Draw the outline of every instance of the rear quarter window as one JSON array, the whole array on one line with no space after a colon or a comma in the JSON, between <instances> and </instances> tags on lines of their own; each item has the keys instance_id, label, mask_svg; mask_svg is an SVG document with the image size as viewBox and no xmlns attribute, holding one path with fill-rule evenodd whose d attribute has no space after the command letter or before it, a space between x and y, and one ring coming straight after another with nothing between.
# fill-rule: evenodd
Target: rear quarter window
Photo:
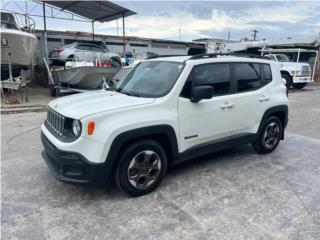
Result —
<instances>
[{"instance_id":1,"label":"rear quarter window","mask_svg":"<svg viewBox=\"0 0 320 240\"><path fill-rule=\"evenodd\" d=\"M272 79L272 75L271 66L268 64L262 64L262 67L264 75L264 80L270 82Z\"/></svg>"}]
</instances>

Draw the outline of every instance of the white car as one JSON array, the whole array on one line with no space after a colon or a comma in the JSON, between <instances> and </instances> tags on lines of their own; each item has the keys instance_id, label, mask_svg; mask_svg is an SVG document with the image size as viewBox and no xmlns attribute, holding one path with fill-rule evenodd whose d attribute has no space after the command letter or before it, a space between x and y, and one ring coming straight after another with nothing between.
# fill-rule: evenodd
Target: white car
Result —
<instances>
[{"instance_id":1,"label":"white car","mask_svg":"<svg viewBox=\"0 0 320 240\"><path fill-rule=\"evenodd\" d=\"M111 59L115 61L120 67L121 65L121 58L119 54L115 53L109 52L109 50L103 47L94 44L78 42L74 42L74 43L65 46L61 48L57 48L51 51L49 55L50 60L55 64L60 65L58 64L63 64L63 65L68 61L75 61L73 60L82 61L91 60L96 57ZM82 58L82 56L84 56L88 59L77 59L78 57Z\"/></svg>"},{"instance_id":2,"label":"white car","mask_svg":"<svg viewBox=\"0 0 320 240\"><path fill-rule=\"evenodd\" d=\"M167 167L183 161L229 147L250 143L259 154L271 153L283 138L288 119L288 106L287 89L282 82L279 66L273 61L256 58L228 56L211 54L205 55L154 58L140 62L118 83L114 91L100 91L80 94L59 98L49 103L47 120L42 125L42 140L44 148L43 156L52 172L58 180L76 183L105 183L111 175L119 188L128 194L136 196L148 193L155 189L166 175Z\"/></svg>"},{"instance_id":3,"label":"white car","mask_svg":"<svg viewBox=\"0 0 320 240\"><path fill-rule=\"evenodd\" d=\"M300 89L304 88L307 84L307 83L312 82L311 69L309 64L307 63L291 62L286 54L268 54L264 56L268 58L277 62L280 64L280 69L282 77L285 79L287 88L288 87L289 89L291 86L296 89Z\"/></svg>"}]
</instances>

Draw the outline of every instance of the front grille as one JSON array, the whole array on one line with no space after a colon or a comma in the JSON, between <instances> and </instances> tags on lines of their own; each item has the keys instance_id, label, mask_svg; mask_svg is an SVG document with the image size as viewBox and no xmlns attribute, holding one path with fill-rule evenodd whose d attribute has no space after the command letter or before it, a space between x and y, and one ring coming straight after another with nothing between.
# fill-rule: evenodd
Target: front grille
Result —
<instances>
[{"instance_id":1,"label":"front grille","mask_svg":"<svg viewBox=\"0 0 320 240\"><path fill-rule=\"evenodd\" d=\"M48 125L51 129L53 131L61 136L63 135L64 126L65 122L65 117L53 110L54 109L48 108L47 117L47 121Z\"/></svg>"},{"instance_id":2,"label":"front grille","mask_svg":"<svg viewBox=\"0 0 320 240\"><path fill-rule=\"evenodd\" d=\"M310 66L302 66L302 74L300 75L304 76L311 75L311 71L309 67Z\"/></svg>"}]
</instances>

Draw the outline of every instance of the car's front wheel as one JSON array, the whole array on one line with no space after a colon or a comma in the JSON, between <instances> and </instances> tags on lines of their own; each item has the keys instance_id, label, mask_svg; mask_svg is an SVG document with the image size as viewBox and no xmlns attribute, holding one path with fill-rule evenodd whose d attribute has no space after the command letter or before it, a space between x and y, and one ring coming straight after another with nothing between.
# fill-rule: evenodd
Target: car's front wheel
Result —
<instances>
[{"instance_id":1,"label":"car's front wheel","mask_svg":"<svg viewBox=\"0 0 320 240\"><path fill-rule=\"evenodd\" d=\"M282 78L284 79L286 84L285 84L288 89L292 86L293 82L292 77L290 75L286 74L282 74Z\"/></svg>"},{"instance_id":2,"label":"car's front wheel","mask_svg":"<svg viewBox=\"0 0 320 240\"><path fill-rule=\"evenodd\" d=\"M261 129L258 134L257 138L252 144L253 147L256 152L260 154L266 154L272 152L278 145L281 139L283 128L282 124L279 118L275 116L271 116L273 117L268 118L263 124Z\"/></svg>"},{"instance_id":3,"label":"car's front wheel","mask_svg":"<svg viewBox=\"0 0 320 240\"><path fill-rule=\"evenodd\" d=\"M296 89L302 89L308 84L306 83L293 83L293 88Z\"/></svg>"},{"instance_id":4,"label":"car's front wheel","mask_svg":"<svg viewBox=\"0 0 320 240\"><path fill-rule=\"evenodd\" d=\"M137 142L126 147L120 157L118 164L116 168L115 177L115 182L119 189L128 194L132 196L138 196L146 194L152 191L160 184L164 177L166 173L167 169L167 157L165 152L159 143L153 140L142 140Z\"/></svg>"}]
</instances>

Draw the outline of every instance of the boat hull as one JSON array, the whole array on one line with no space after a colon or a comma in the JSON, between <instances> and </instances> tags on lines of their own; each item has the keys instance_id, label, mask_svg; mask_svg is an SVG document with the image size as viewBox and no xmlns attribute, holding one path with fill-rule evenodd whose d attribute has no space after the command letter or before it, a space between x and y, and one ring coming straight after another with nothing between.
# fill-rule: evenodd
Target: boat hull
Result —
<instances>
[{"instance_id":1,"label":"boat hull","mask_svg":"<svg viewBox=\"0 0 320 240\"><path fill-rule=\"evenodd\" d=\"M9 29L5 29L1 28L1 36L2 40L6 39L7 44L5 47L2 43L1 48L1 80L6 80L9 76L9 66L8 68L9 61L8 56L10 53L10 59L12 67L14 77L20 74L20 70L24 69L28 69L32 64L33 57L35 49L37 45L37 38L33 34L21 31Z\"/></svg>"},{"instance_id":2,"label":"boat hull","mask_svg":"<svg viewBox=\"0 0 320 240\"><path fill-rule=\"evenodd\" d=\"M55 75L57 79L62 85L67 86L83 89L97 89L102 87L103 78L108 79L112 79L115 75L121 68L111 67L97 67L86 66L82 67L78 67L60 71L57 71Z\"/></svg>"}]
</instances>

